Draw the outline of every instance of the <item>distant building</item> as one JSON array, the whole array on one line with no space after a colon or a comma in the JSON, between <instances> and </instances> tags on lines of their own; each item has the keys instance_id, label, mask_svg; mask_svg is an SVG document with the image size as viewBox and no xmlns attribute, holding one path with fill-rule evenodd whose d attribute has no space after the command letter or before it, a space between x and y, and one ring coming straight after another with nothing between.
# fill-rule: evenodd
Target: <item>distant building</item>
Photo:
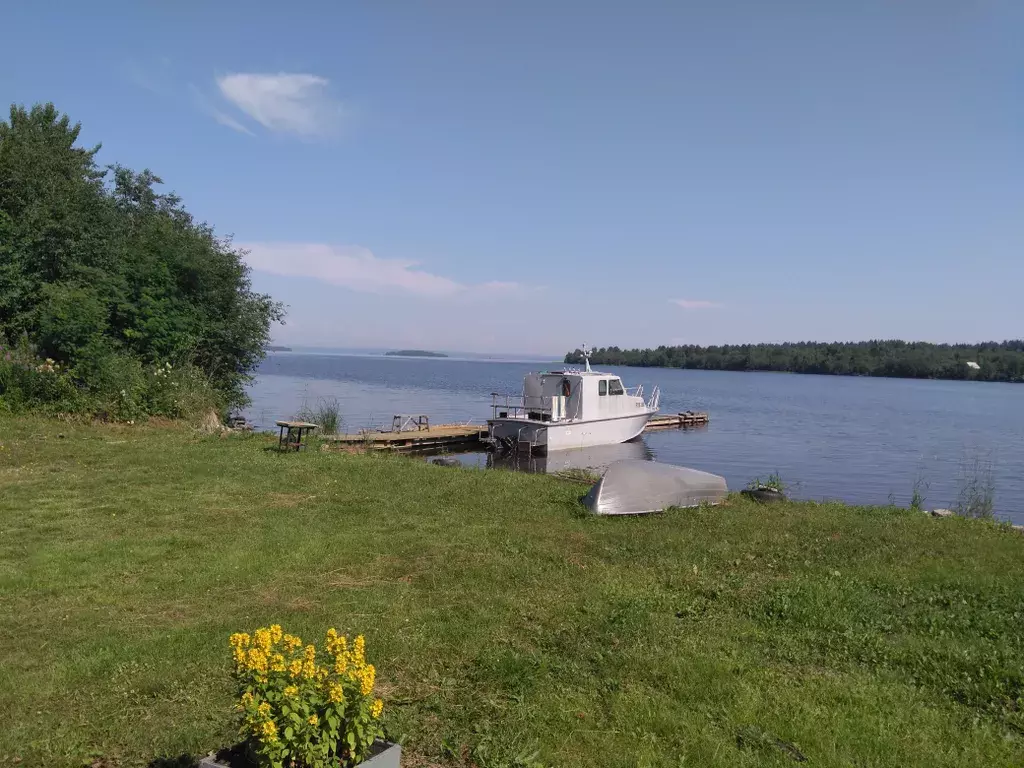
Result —
<instances>
[{"instance_id":1,"label":"distant building","mask_svg":"<svg viewBox=\"0 0 1024 768\"><path fill-rule=\"evenodd\" d=\"M972 361L970 361L966 363L967 367L972 369L975 370L980 370L981 366L977 363Z\"/></svg>"}]
</instances>

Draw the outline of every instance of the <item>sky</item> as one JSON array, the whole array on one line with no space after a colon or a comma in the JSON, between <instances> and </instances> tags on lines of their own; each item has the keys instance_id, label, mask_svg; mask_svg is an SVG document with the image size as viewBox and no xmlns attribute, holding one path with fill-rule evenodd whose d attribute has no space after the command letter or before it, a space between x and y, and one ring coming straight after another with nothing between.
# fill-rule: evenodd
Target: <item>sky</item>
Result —
<instances>
[{"instance_id":1,"label":"sky","mask_svg":"<svg viewBox=\"0 0 1024 768\"><path fill-rule=\"evenodd\" d=\"M194 214L247 250L253 286L288 305L287 322L272 333L279 344L561 354L582 344L622 346L893 338L962 342L1024 337L1024 4L1016 0L720 0L716 2L334 2L56 2L4 4L0 53L0 98L18 104L50 101L83 125L82 142L103 144L99 161L152 169Z\"/></svg>"}]
</instances>

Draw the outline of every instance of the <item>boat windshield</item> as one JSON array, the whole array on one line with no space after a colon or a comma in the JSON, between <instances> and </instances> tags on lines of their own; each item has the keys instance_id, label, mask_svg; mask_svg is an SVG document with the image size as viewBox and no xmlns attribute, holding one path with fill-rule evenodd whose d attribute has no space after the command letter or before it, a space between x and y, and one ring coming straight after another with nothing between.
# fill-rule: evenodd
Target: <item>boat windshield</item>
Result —
<instances>
[{"instance_id":1,"label":"boat windshield","mask_svg":"<svg viewBox=\"0 0 1024 768\"><path fill-rule=\"evenodd\" d=\"M624 395L624 389L619 379L610 379L608 383L608 395Z\"/></svg>"}]
</instances>

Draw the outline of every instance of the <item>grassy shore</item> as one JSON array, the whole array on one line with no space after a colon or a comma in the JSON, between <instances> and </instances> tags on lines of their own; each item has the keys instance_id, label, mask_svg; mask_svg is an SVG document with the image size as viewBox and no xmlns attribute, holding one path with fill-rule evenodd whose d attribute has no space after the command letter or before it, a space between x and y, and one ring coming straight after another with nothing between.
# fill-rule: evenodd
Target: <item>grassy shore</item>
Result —
<instances>
[{"instance_id":1,"label":"grassy shore","mask_svg":"<svg viewBox=\"0 0 1024 768\"><path fill-rule=\"evenodd\" d=\"M760 507L736 498L723 506L633 519L588 518L580 513L581 486L548 477L436 467L402 457L272 453L262 437L204 437L182 427L75 426L25 418L0 418L0 766L145 766L156 757L197 754L232 741L227 640L229 633L275 622L306 637L320 635L328 626L365 635L387 702L386 727L406 742L407 765L506 766L541 764L573 766L784 766L804 755L811 766L1006 766L1024 763L1024 535L993 524L889 509L803 503Z\"/></svg>"}]
</instances>

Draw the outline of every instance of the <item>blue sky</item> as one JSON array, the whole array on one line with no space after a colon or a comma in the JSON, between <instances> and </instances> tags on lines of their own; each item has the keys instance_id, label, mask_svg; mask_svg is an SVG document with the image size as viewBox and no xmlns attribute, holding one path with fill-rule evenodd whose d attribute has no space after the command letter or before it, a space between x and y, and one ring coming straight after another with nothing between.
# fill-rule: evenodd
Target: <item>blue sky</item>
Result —
<instances>
[{"instance_id":1,"label":"blue sky","mask_svg":"<svg viewBox=\"0 0 1024 768\"><path fill-rule=\"evenodd\" d=\"M83 124L84 142L104 142L100 160L155 170L195 213L250 249L254 285L290 305L289 322L274 334L278 342L330 346L421 346L441 349L559 353L582 342L603 345L885 338L961 341L1024 336L1024 4L1010 0L659 2L210 3L185 2L10 3L3 13L0 93L7 102L51 101Z\"/></svg>"}]
</instances>

